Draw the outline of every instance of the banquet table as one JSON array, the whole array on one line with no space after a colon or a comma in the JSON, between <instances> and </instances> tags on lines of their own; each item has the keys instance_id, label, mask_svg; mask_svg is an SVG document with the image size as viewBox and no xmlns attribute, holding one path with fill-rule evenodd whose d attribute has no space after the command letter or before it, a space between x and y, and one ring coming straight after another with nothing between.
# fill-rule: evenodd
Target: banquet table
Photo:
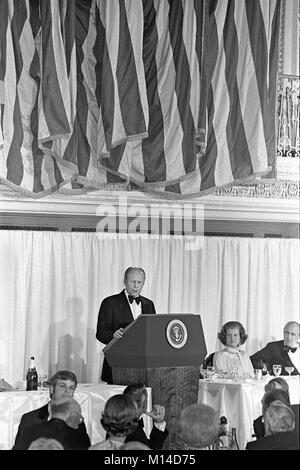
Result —
<instances>
[{"instance_id":1,"label":"banquet table","mask_svg":"<svg viewBox=\"0 0 300 470\"><path fill-rule=\"evenodd\" d=\"M4 450L11 449L14 443L15 438L20 420L23 414L45 405L49 400L49 392L47 388L46 390L30 391L19 390L0 393L0 450ZM78 384L75 393L74 398L80 403L86 426L92 445L104 439L106 434L100 422L101 414L108 399L115 394L122 393L125 387L120 385L108 385L104 383L102 384ZM152 420L149 416L144 416L145 432L149 436L152 426ZM151 409L152 402L151 393L151 388L147 388L148 394L147 410Z\"/></svg>"},{"instance_id":2,"label":"banquet table","mask_svg":"<svg viewBox=\"0 0 300 470\"><path fill-rule=\"evenodd\" d=\"M245 449L247 442L253 440L253 420L262 414L261 407L261 402L264 392L264 387L269 380L274 377L267 376L259 380L252 380L248 379L244 380L217 379L209 380L199 380L198 402L212 406L218 412L219 416L226 416L228 420L230 428L235 427L237 431L237 440L241 450ZM291 404L296 404L300 403L300 376L283 377L283 378L289 383L289 391Z\"/></svg>"}]
</instances>

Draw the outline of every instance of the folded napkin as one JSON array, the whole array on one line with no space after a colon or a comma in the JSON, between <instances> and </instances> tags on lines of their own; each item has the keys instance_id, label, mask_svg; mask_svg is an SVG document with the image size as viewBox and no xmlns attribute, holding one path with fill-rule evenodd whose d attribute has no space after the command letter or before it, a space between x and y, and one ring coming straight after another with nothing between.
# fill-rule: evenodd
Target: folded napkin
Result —
<instances>
[{"instance_id":1,"label":"folded napkin","mask_svg":"<svg viewBox=\"0 0 300 470\"><path fill-rule=\"evenodd\" d=\"M0 380L0 391L11 391L15 389L9 384L9 383L4 380L4 378L3 378L1 379Z\"/></svg>"}]
</instances>

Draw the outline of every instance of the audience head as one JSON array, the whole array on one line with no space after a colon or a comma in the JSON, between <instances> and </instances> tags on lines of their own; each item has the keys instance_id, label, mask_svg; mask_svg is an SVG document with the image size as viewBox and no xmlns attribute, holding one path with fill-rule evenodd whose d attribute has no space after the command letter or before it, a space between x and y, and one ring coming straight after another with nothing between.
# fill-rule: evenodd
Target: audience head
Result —
<instances>
[{"instance_id":1,"label":"audience head","mask_svg":"<svg viewBox=\"0 0 300 470\"><path fill-rule=\"evenodd\" d=\"M49 388L50 398L53 399L64 397L73 397L77 386L77 380L76 376L72 371L66 370L60 370L53 375L50 380L49 384Z\"/></svg>"},{"instance_id":2,"label":"audience head","mask_svg":"<svg viewBox=\"0 0 300 470\"><path fill-rule=\"evenodd\" d=\"M211 445L215 442L219 435L219 420L217 414L213 408L207 405L201 404L193 404L184 408L181 413L179 421L179 429L181 438L189 448L197 449L201 449Z\"/></svg>"},{"instance_id":3,"label":"audience head","mask_svg":"<svg viewBox=\"0 0 300 470\"><path fill-rule=\"evenodd\" d=\"M35 440L29 445L28 450L64 450L63 446L60 442L53 438L46 438L42 437Z\"/></svg>"},{"instance_id":4,"label":"audience head","mask_svg":"<svg viewBox=\"0 0 300 470\"><path fill-rule=\"evenodd\" d=\"M124 389L123 394L126 395L130 396L135 403L136 403L138 412L138 417L139 417L144 413L146 412L147 408L147 398L148 396L146 386L142 383L134 383L129 385Z\"/></svg>"},{"instance_id":5,"label":"audience head","mask_svg":"<svg viewBox=\"0 0 300 470\"><path fill-rule=\"evenodd\" d=\"M136 429L138 422L137 409L136 405L130 396L118 394L108 399L105 405L100 422L110 438L112 436L117 437L126 437Z\"/></svg>"},{"instance_id":6,"label":"audience head","mask_svg":"<svg viewBox=\"0 0 300 470\"><path fill-rule=\"evenodd\" d=\"M240 345L244 344L248 337L243 326L240 322L234 321L229 321L223 325L222 329L218 335L219 340L225 345L235 348L239 347Z\"/></svg>"},{"instance_id":7,"label":"audience head","mask_svg":"<svg viewBox=\"0 0 300 470\"><path fill-rule=\"evenodd\" d=\"M138 441L132 441L125 443L121 446L119 450L152 450L151 448L146 445Z\"/></svg>"},{"instance_id":8,"label":"audience head","mask_svg":"<svg viewBox=\"0 0 300 470\"><path fill-rule=\"evenodd\" d=\"M71 398L61 397L51 401L51 418L59 418L65 421L68 426L74 429L78 429L79 425L83 422L84 419L81 412L81 407L75 399Z\"/></svg>"},{"instance_id":9,"label":"audience head","mask_svg":"<svg viewBox=\"0 0 300 470\"><path fill-rule=\"evenodd\" d=\"M277 400L272 402L265 412L263 416L266 436L282 432L292 432L295 427L295 417L293 411L286 405L279 400Z\"/></svg>"},{"instance_id":10,"label":"audience head","mask_svg":"<svg viewBox=\"0 0 300 470\"><path fill-rule=\"evenodd\" d=\"M262 402L262 412L263 414L274 401L280 401L287 406L290 406L290 402L289 395L285 390L281 389L274 389L267 392L263 395Z\"/></svg>"},{"instance_id":11,"label":"audience head","mask_svg":"<svg viewBox=\"0 0 300 470\"><path fill-rule=\"evenodd\" d=\"M133 297L137 297L140 293L144 285L146 276L145 272L142 268L136 267L130 267L126 269L124 276L124 283L127 293L133 296Z\"/></svg>"},{"instance_id":12,"label":"audience head","mask_svg":"<svg viewBox=\"0 0 300 470\"><path fill-rule=\"evenodd\" d=\"M290 347L294 347L298 346L300 335L300 324L294 321L289 321L284 327L283 333L284 339L284 343L285 345Z\"/></svg>"},{"instance_id":13,"label":"audience head","mask_svg":"<svg viewBox=\"0 0 300 470\"><path fill-rule=\"evenodd\" d=\"M281 389L289 393L289 386L285 379L284 379L281 377L276 377L272 379L265 385L264 389L266 393L267 392L268 392L275 389Z\"/></svg>"}]
</instances>

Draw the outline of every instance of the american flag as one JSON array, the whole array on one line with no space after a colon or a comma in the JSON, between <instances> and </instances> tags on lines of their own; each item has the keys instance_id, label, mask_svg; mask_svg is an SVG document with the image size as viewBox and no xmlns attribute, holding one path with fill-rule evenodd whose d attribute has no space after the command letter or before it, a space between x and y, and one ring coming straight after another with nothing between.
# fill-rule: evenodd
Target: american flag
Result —
<instances>
[{"instance_id":1,"label":"american flag","mask_svg":"<svg viewBox=\"0 0 300 470\"><path fill-rule=\"evenodd\" d=\"M215 188L267 174L275 169L275 115L280 9L280 0L75 0L0 0L0 181L25 194L38 197L57 190L74 192L108 188L133 189L157 193L167 198L203 194Z\"/></svg>"}]
</instances>

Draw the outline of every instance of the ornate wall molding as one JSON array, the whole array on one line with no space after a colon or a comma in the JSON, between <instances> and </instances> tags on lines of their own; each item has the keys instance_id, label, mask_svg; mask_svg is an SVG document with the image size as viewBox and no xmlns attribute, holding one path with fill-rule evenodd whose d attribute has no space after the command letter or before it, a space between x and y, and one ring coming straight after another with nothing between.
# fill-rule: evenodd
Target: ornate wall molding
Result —
<instances>
[{"instance_id":1,"label":"ornate wall molding","mask_svg":"<svg viewBox=\"0 0 300 470\"><path fill-rule=\"evenodd\" d=\"M55 217L72 216L82 220L89 217L99 217L106 212L121 217L129 212L134 215L140 210L147 214L162 209L166 211L172 211L175 217L181 217L187 208L203 208L205 219L210 220L255 221L290 223L299 223L299 197L296 197L296 190L299 196L299 185L284 183L277 191L283 195L288 192L294 197L287 198L271 197L274 185L261 184L256 186L236 186L222 190L218 195L214 194L184 201L166 201L150 197L145 194L137 192L115 192L97 191L97 194L88 194L69 197L56 194L46 197L41 200L34 200L27 198L4 196L0 197L0 223L7 216L14 217L14 215Z\"/></svg>"},{"instance_id":2,"label":"ornate wall molding","mask_svg":"<svg viewBox=\"0 0 300 470\"><path fill-rule=\"evenodd\" d=\"M274 183L270 183L262 182L255 185L234 185L234 186L217 190L217 195L220 196L243 197L248 198L255 198L288 199L299 199L300 193L300 186L299 181L277 181Z\"/></svg>"}]
</instances>

